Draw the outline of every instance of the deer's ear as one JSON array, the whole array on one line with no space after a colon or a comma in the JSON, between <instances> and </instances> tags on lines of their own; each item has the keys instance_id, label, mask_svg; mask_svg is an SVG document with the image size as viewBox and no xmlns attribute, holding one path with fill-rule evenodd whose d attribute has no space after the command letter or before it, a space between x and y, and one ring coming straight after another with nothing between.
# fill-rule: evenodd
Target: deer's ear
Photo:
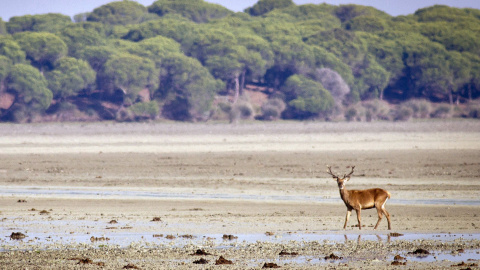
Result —
<instances>
[{"instance_id":1,"label":"deer's ear","mask_svg":"<svg viewBox=\"0 0 480 270\"><path fill-rule=\"evenodd\" d=\"M344 181L349 181L350 179L350 177L346 177L345 179L344 177Z\"/></svg>"},{"instance_id":2,"label":"deer's ear","mask_svg":"<svg viewBox=\"0 0 480 270\"><path fill-rule=\"evenodd\" d=\"M336 177L332 177L334 181L337 181L338 178Z\"/></svg>"}]
</instances>

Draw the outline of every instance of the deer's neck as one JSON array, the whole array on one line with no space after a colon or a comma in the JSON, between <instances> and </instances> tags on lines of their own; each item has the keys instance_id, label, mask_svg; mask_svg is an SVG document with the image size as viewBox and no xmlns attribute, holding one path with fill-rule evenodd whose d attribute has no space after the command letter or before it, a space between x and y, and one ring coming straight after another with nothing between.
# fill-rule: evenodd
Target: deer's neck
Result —
<instances>
[{"instance_id":1,"label":"deer's neck","mask_svg":"<svg viewBox=\"0 0 480 270\"><path fill-rule=\"evenodd\" d=\"M349 193L345 186L341 189L339 189L340 195L343 201L346 202L349 200Z\"/></svg>"}]
</instances>

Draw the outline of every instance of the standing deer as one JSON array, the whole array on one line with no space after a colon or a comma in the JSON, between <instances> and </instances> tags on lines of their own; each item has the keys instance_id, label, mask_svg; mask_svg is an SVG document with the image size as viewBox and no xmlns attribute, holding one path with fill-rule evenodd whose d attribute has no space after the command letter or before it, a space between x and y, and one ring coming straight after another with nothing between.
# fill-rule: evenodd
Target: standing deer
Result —
<instances>
[{"instance_id":1,"label":"standing deer","mask_svg":"<svg viewBox=\"0 0 480 270\"><path fill-rule=\"evenodd\" d=\"M376 230L382 218L382 214L386 216L388 223L388 229L391 230L390 216L385 207L386 201L390 198L391 194L386 190L378 188L363 190L347 190L345 187L345 182L349 180L354 171L355 166L352 166L351 172L349 174L345 174L342 178L332 173L331 167L327 165L327 172L334 178L338 185L341 198L344 202L347 208L347 213L344 228L345 229L353 208L356 211L359 229L361 229L361 210L366 209L377 208L378 220L374 228Z\"/></svg>"}]
</instances>

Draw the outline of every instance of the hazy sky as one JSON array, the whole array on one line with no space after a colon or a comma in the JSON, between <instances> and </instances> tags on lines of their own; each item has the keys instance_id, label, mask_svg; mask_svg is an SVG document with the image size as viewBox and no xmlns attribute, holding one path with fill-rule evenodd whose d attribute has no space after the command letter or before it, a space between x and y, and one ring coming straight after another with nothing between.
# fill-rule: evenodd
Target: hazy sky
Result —
<instances>
[{"instance_id":1,"label":"hazy sky","mask_svg":"<svg viewBox=\"0 0 480 270\"><path fill-rule=\"evenodd\" d=\"M30 14L59 13L66 15L72 16L79 13L89 12L96 8L113 0L0 0L0 16L4 21L8 21L10 17ZM480 9L480 0L387 0L294 0L295 4L315 3L313 4L326 3L337 5L349 3L372 6L380 10L382 10L394 16L410 14L423 7L439 4L463 8L467 7ZM259 0L206 0L206 1L219 4L233 11L242 11L246 8L252 6ZM136 0L144 6L150 6L155 0Z\"/></svg>"}]
</instances>

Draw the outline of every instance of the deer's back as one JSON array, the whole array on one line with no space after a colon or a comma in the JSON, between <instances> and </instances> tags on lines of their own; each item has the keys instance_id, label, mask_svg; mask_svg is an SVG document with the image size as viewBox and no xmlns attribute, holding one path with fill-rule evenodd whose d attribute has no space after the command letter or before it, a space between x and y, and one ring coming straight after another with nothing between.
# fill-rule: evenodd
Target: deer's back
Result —
<instances>
[{"instance_id":1,"label":"deer's back","mask_svg":"<svg viewBox=\"0 0 480 270\"><path fill-rule=\"evenodd\" d=\"M359 190L351 190L349 191L350 195L350 199L351 199L353 203L354 201L360 205L362 209L367 209L376 207L375 206L375 202L381 201L383 205L383 203L386 199L390 197L390 193L387 191L383 189L377 188L371 188L373 189Z\"/></svg>"}]
</instances>

